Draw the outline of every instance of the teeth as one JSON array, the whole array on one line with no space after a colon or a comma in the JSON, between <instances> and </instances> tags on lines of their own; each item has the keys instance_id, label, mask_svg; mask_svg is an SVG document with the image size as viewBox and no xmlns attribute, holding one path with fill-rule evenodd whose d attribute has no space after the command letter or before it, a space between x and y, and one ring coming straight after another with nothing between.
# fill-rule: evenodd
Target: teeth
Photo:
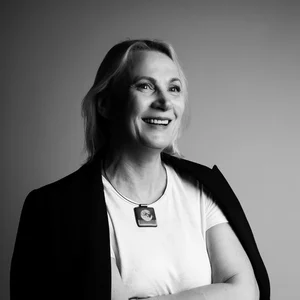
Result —
<instances>
[{"instance_id":1,"label":"teeth","mask_svg":"<svg viewBox=\"0 0 300 300\"><path fill-rule=\"evenodd\" d=\"M144 119L145 122L151 124L166 125L170 124L169 123L169 120L153 119Z\"/></svg>"}]
</instances>

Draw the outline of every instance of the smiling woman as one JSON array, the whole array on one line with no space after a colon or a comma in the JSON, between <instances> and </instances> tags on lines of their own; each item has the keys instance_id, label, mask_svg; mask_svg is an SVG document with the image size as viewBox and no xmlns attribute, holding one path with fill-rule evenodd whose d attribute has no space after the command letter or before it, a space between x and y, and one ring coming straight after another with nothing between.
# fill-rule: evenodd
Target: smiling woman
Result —
<instances>
[{"instance_id":1,"label":"smiling woman","mask_svg":"<svg viewBox=\"0 0 300 300\"><path fill-rule=\"evenodd\" d=\"M161 152L176 140L178 131L180 126L185 104L184 95L181 89L182 85L177 67L169 57L159 52L149 51L139 51L132 54L131 66L127 72L127 77L129 81L129 91L124 91L123 95L128 93L127 99L122 98L117 101L126 101L126 107L122 118L119 122L115 122L114 127L119 125L121 126L114 129L114 134L111 135L112 138L121 139L120 132L127 143L133 142L135 151L139 153L144 150L139 147L147 147L160 149ZM124 140L120 142L124 144Z\"/></svg>"},{"instance_id":2,"label":"smiling woman","mask_svg":"<svg viewBox=\"0 0 300 300\"><path fill-rule=\"evenodd\" d=\"M90 160L100 147L102 147L112 135L109 131L111 130L110 126L107 126L108 114L113 113L115 119L119 119L124 121L124 112L128 103L123 99L127 97L129 92L133 96L139 92L144 99L150 99L152 95L159 96L160 100L153 104L154 106L164 101L164 97L173 95L182 99L181 104L183 107L187 99L187 88L186 79L180 66L175 52L171 46L164 42L159 42L147 40L130 40L121 43L112 48L107 54L99 69L93 86L83 101L83 114L86 121L86 145ZM179 151L177 145L177 139L180 134L180 129L174 131L175 135L173 141L162 151L172 154L179 155ZM164 71L170 82L165 82L166 78L162 79ZM166 105L169 105L169 98L166 98ZM155 59L156 65L153 64L152 58ZM162 119L155 116L157 120ZM173 120L169 116L168 120ZM97 126L98 122L102 126Z\"/></svg>"},{"instance_id":3,"label":"smiling woman","mask_svg":"<svg viewBox=\"0 0 300 300\"><path fill-rule=\"evenodd\" d=\"M83 101L82 110L85 123L85 134L88 157L86 164L77 171L65 178L30 193L25 202L21 217L11 268L11 299L107 299L120 300L149 298L156 299L217 299L267 300L270 296L268 275L262 261L249 225L237 198L216 166L212 169L183 159L178 150L177 140L181 132L182 122L187 99L187 82L172 47L167 43L154 40L128 40L114 46L107 54L100 66L93 85Z\"/></svg>"}]
</instances>

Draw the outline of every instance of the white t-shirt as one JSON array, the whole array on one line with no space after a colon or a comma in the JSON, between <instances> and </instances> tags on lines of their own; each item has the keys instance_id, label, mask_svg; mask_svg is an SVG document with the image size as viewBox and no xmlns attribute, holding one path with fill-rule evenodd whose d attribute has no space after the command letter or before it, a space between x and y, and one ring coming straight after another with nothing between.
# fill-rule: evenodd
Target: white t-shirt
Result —
<instances>
[{"instance_id":1,"label":"white t-shirt","mask_svg":"<svg viewBox=\"0 0 300 300\"><path fill-rule=\"evenodd\" d=\"M206 246L205 232L213 226L227 221L221 210L203 190L196 179L184 177L176 172L172 167L165 165L167 174L167 184L164 194L155 202L147 206L154 208L157 221L157 227L138 227L135 219L134 210L137 205L124 199L102 175L109 222L111 250L111 255L116 261L123 282L133 296L137 297L147 296L151 297L175 293L211 283L211 268Z\"/></svg>"}]
</instances>

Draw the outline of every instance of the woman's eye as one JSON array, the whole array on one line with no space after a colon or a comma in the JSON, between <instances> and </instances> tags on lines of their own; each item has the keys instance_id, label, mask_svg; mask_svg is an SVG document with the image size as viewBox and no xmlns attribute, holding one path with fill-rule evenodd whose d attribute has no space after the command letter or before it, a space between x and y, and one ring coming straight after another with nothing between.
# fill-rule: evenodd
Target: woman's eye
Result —
<instances>
[{"instance_id":1,"label":"woman's eye","mask_svg":"<svg viewBox=\"0 0 300 300\"><path fill-rule=\"evenodd\" d=\"M173 86L168 89L170 90L168 91L177 93L181 92L181 88L178 86Z\"/></svg>"},{"instance_id":2,"label":"woman's eye","mask_svg":"<svg viewBox=\"0 0 300 300\"><path fill-rule=\"evenodd\" d=\"M137 87L138 89L145 90L153 90L153 88L150 84L146 83L140 83L142 84L138 84Z\"/></svg>"}]
</instances>

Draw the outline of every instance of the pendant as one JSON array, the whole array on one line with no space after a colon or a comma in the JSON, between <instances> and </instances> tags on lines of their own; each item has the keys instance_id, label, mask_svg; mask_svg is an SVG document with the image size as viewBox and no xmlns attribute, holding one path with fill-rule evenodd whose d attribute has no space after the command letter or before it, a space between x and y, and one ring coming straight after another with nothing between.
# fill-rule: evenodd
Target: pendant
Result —
<instances>
[{"instance_id":1,"label":"pendant","mask_svg":"<svg viewBox=\"0 0 300 300\"><path fill-rule=\"evenodd\" d=\"M138 226L141 227L157 227L156 215L155 214L154 208L150 207L147 207L147 205L139 205L139 206L134 208L135 218Z\"/></svg>"}]
</instances>

